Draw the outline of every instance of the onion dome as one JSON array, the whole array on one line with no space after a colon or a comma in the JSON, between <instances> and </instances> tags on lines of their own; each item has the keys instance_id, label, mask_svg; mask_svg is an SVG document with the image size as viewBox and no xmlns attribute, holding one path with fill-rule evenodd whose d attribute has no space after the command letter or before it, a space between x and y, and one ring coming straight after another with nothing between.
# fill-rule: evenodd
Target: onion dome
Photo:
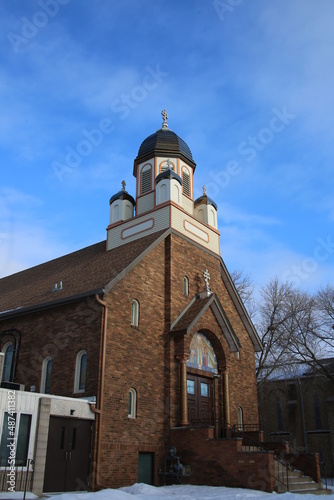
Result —
<instances>
[{"instance_id":1,"label":"onion dome","mask_svg":"<svg viewBox=\"0 0 334 500\"><path fill-rule=\"evenodd\" d=\"M181 177L175 173L172 169L168 168L162 172L157 176L155 180L156 184L157 184L164 179L174 179L179 182L182 187L182 183L183 184Z\"/></svg>"},{"instance_id":2,"label":"onion dome","mask_svg":"<svg viewBox=\"0 0 334 500\"><path fill-rule=\"evenodd\" d=\"M153 134L147 137L142 143L139 149L138 154L134 161L134 168L133 173L136 178L137 166L144 161L156 156L179 157L195 170L196 164L193 159L191 151L188 145L175 133L168 128L167 121L168 115L164 110L162 114L164 121L161 129L158 130Z\"/></svg>"},{"instance_id":3,"label":"onion dome","mask_svg":"<svg viewBox=\"0 0 334 500\"><path fill-rule=\"evenodd\" d=\"M208 205L212 205L215 209L217 212L217 205L212 199L207 196L205 186L203 186L203 195L195 200L194 202L194 206L195 208L203 204Z\"/></svg>"},{"instance_id":4,"label":"onion dome","mask_svg":"<svg viewBox=\"0 0 334 500\"><path fill-rule=\"evenodd\" d=\"M114 201L119 200L127 200L131 202L135 207L136 203L134 199L125 189L125 181L122 182L123 188L123 189L118 192L111 197L109 202L110 206Z\"/></svg>"}]
</instances>

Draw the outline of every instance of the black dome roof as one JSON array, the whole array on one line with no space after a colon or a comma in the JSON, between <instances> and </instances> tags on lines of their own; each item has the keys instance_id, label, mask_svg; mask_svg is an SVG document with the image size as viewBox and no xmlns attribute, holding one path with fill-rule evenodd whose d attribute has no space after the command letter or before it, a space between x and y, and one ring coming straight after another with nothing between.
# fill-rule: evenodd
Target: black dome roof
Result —
<instances>
[{"instance_id":1,"label":"black dome roof","mask_svg":"<svg viewBox=\"0 0 334 500\"><path fill-rule=\"evenodd\" d=\"M202 204L211 205L215 208L216 212L218 210L217 205L214 201L205 194L203 194L203 195L195 200L194 205L196 207Z\"/></svg>"},{"instance_id":2,"label":"black dome roof","mask_svg":"<svg viewBox=\"0 0 334 500\"><path fill-rule=\"evenodd\" d=\"M111 205L114 201L119 200L127 200L131 202L135 207L136 203L134 199L128 192L124 190L120 190L120 191L113 195L110 199L109 204Z\"/></svg>"},{"instance_id":3,"label":"black dome roof","mask_svg":"<svg viewBox=\"0 0 334 500\"><path fill-rule=\"evenodd\" d=\"M167 169L158 175L155 180L155 183L158 184L161 180L166 179L176 179L181 185L181 187L183 183L181 177L175 173L172 169L168 169L167 167Z\"/></svg>"},{"instance_id":4,"label":"black dome roof","mask_svg":"<svg viewBox=\"0 0 334 500\"><path fill-rule=\"evenodd\" d=\"M157 155L172 157L180 157L189 164L195 171L196 164L193 159L191 151L188 145L175 133L167 128L162 128L146 138L142 143L139 149L138 154L134 162L134 175L136 176L137 165L143 161Z\"/></svg>"}]
</instances>

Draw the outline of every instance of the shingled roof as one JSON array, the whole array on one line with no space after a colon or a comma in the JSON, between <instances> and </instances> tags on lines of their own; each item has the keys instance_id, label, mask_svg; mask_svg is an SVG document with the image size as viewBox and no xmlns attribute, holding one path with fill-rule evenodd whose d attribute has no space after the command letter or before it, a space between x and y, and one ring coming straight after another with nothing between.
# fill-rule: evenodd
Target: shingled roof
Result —
<instances>
[{"instance_id":1,"label":"shingled roof","mask_svg":"<svg viewBox=\"0 0 334 500\"><path fill-rule=\"evenodd\" d=\"M106 251L106 241L100 242L64 256L0 279L0 319L29 308L43 305L47 305L75 297L97 293L109 285L114 280L129 266L139 258L153 246L159 243L165 236L166 231L161 231L139 239L112 250ZM63 288L55 292L52 291L55 283L59 283L62 281Z\"/></svg>"},{"instance_id":2,"label":"shingled roof","mask_svg":"<svg viewBox=\"0 0 334 500\"><path fill-rule=\"evenodd\" d=\"M240 347L240 342L216 294L212 294L201 298L201 294L197 294L174 322L171 326L170 333L181 333L179 332L188 333L193 328L207 309L210 307L229 345L231 352L237 352Z\"/></svg>"}]
</instances>

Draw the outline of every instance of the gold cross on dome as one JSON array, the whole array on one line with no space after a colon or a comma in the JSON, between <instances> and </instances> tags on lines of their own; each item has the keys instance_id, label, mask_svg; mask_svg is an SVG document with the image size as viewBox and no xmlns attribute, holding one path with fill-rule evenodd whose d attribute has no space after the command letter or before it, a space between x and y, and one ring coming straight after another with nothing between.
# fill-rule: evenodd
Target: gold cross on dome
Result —
<instances>
[{"instance_id":1,"label":"gold cross on dome","mask_svg":"<svg viewBox=\"0 0 334 500\"><path fill-rule=\"evenodd\" d=\"M123 180L121 184L122 184L123 191L124 189L125 191L126 184L125 180Z\"/></svg>"},{"instance_id":2,"label":"gold cross on dome","mask_svg":"<svg viewBox=\"0 0 334 500\"><path fill-rule=\"evenodd\" d=\"M203 274L204 279L206 287L206 290L209 291L210 291L209 280L210 282L210 275L208 270L206 269Z\"/></svg>"},{"instance_id":3,"label":"gold cross on dome","mask_svg":"<svg viewBox=\"0 0 334 500\"><path fill-rule=\"evenodd\" d=\"M167 119L168 121L168 115L166 110L165 109L161 112L162 118L163 116L163 121L162 128L168 128Z\"/></svg>"}]
</instances>

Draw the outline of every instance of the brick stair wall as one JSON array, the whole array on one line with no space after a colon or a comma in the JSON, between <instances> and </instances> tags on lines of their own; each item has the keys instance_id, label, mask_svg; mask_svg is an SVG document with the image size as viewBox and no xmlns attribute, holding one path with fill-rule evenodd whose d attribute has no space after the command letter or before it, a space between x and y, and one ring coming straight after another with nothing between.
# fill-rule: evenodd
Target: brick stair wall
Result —
<instances>
[{"instance_id":1,"label":"brick stair wall","mask_svg":"<svg viewBox=\"0 0 334 500\"><path fill-rule=\"evenodd\" d=\"M191 466L191 478L184 478L184 482L200 485L225 486L246 488L260 490L273 493L275 487L274 468L274 457L273 452L253 451L245 453L242 449L242 438L220 439L214 439L214 428L201 428L197 429L187 428L173 428L171 432L171 445L176 446L178 454L181 458L181 464Z\"/></svg>"}]
</instances>

